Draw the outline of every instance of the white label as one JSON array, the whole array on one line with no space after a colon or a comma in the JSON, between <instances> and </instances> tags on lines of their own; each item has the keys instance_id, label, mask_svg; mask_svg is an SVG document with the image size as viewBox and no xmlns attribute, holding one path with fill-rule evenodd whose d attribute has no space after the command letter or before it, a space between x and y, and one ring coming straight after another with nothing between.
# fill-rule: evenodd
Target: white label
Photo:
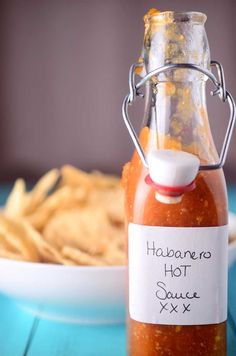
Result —
<instances>
[{"instance_id":1,"label":"white label","mask_svg":"<svg viewBox=\"0 0 236 356\"><path fill-rule=\"evenodd\" d=\"M132 319L145 323L175 325L192 325L213 324L225 321L227 316L227 274L228 242L228 231L227 226L215 227L185 228L149 226L139 225L130 223L129 228L129 312Z\"/></svg>"}]
</instances>

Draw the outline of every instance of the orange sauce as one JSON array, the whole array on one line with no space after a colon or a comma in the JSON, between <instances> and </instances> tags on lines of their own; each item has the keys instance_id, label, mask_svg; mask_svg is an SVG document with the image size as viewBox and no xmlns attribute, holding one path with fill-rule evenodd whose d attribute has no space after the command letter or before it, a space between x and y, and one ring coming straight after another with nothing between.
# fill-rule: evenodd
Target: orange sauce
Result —
<instances>
[{"instance_id":1,"label":"orange sauce","mask_svg":"<svg viewBox=\"0 0 236 356\"><path fill-rule=\"evenodd\" d=\"M200 227L221 226L227 224L227 198L224 178L222 170L208 171L199 173L196 179L196 188L191 192L185 193L180 203L176 204L162 204L155 199L155 193L154 189L146 184L144 180L148 173L146 168L143 166L136 151L131 161L126 164L123 171L123 184L125 189L126 199L126 210L127 224L131 222L137 224L153 226L192 227ZM226 356L226 323L210 325L178 326L180 325L157 325L138 322L128 318L128 334L129 356L152 356L156 355L161 356ZM147 126L141 131L140 140L143 147L147 152L151 133ZM172 146L172 142L167 140L169 148L179 149L179 147Z\"/></svg>"}]
</instances>

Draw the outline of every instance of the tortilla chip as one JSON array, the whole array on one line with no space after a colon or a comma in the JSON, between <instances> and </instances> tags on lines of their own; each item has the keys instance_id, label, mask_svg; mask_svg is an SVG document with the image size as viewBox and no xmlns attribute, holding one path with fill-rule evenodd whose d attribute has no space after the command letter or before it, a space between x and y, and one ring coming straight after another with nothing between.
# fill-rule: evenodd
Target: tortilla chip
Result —
<instances>
[{"instance_id":1,"label":"tortilla chip","mask_svg":"<svg viewBox=\"0 0 236 356\"><path fill-rule=\"evenodd\" d=\"M8 251L4 249L0 248L0 257L3 258L15 260L22 261L24 261L24 259L20 254L14 253L10 251Z\"/></svg>"},{"instance_id":2,"label":"tortilla chip","mask_svg":"<svg viewBox=\"0 0 236 356\"><path fill-rule=\"evenodd\" d=\"M4 210L5 214L10 217L18 217L23 215L24 213L25 206L26 202L26 188L25 181L22 179L17 179L11 192L7 200Z\"/></svg>"},{"instance_id":3,"label":"tortilla chip","mask_svg":"<svg viewBox=\"0 0 236 356\"><path fill-rule=\"evenodd\" d=\"M21 179L17 180L7 202L4 214L0 214L0 251L4 254L20 260L61 264L68 265L113 265L124 264L125 259L124 244L124 223L123 206L124 194L120 184L120 180L115 176L103 174L99 172L86 173L72 166L67 165L62 167L60 171L56 169L51 170L40 179L31 192L27 193L25 187L25 182Z\"/></svg>"},{"instance_id":4,"label":"tortilla chip","mask_svg":"<svg viewBox=\"0 0 236 356\"><path fill-rule=\"evenodd\" d=\"M120 250L117 246L110 244L107 250L104 254L102 258L102 259L106 265L125 265L126 261L124 251Z\"/></svg>"},{"instance_id":5,"label":"tortilla chip","mask_svg":"<svg viewBox=\"0 0 236 356\"><path fill-rule=\"evenodd\" d=\"M104 266L105 264L103 261L84 252L78 249L68 246L64 246L62 250L62 253L64 256L69 258L76 262L78 265L93 266Z\"/></svg>"},{"instance_id":6,"label":"tortilla chip","mask_svg":"<svg viewBox=\"0 0 236 356\"><path fill-rule=\"evenodd\" d=\"M45 199L50 191L52 190L59 178L60 173L58 169L52 169L43 176L42 176L33 189L28 195L29 197L26 208L26 214L30 212L30 213L34 211Z\"/></svg>"},{"instance_id":7,"label":"tortilla chip","mask_svg":"<svg viewBox=\"0 0 236 356\"><path fill-rule=\"evenodd\" d=\"M43 235L46 240L60 250L65 245L80 249L81 250L92 255L99 254L104 252L109 241L107 234L109 223L108 219L104 211L98 208L82 207L79 209L75 209L60 211L52 218L43 230Z\"/></svg>"},{"instance_id":8,"label":"tortilla chip","mask_svg":"<svg viewBox=\"0 0 236 356\"><path fill-rule=\"evenodd\" d=\"M29 261L36 262L40 261L40 257L36 247L35 246L30 237L27 233L22 223L18 220L7 217L0 213L0 232L1 236L9 246L19 254L21 255L24 260Z\"/></svg>"},{"instance_id":9,"label":"tortilla chip","mask_svg":"<svg viewBox=\"0 0 236 356\"><path fill-rule=\"evenodd\" d=\"M33 213L26 216L26 218L30 224L40 231L44 228L48 221L55 212L59 209L68 208L83 202L86 196L85 190L78 188L76 191L71 189L72 188L66 186L57 190L42 203Z\"/></svg>"}]
</instances>

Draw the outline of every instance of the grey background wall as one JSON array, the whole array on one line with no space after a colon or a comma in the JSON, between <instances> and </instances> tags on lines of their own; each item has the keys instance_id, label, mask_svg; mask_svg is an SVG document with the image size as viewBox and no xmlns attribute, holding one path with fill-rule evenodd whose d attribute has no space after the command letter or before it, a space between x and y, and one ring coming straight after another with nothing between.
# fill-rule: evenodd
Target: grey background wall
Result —
<instances>
[{"instance_id":1,"label":"grey background wall","mask_svg":"<svg viewBox=\"0 0 236 356\"><path fill-rule=\"evenodd\" d=\"M236 6L235 0L216 1L204 0L161 0L157 1L121 0L33 0L23 1L6 0L0 2L0 52L1 60L0 71L1 75L0 88L0 155L1 161L0 180L12 179L20 175L29 179L38 176L51 167L71 163L88 170L98 168L108 172L120 172L123 164L130 156L133 148L123 124L120 111L122 99L127 91L127 75L130 64L136 60L139 55L143 37L143 15L151 7L157 7L161 10L192 10L205 12L208 16L206 27L213 58L220 60L224 65L228 89L236 96L235 66L236 50L235 42L236 30L235 14ZM222 141L228 117L227 106L219 103L216 99L211 99L208 104L214 136L218 147ZM236 134L235 132L226 167L227 179L236 181Z\"/></svg>"}]
</instances>

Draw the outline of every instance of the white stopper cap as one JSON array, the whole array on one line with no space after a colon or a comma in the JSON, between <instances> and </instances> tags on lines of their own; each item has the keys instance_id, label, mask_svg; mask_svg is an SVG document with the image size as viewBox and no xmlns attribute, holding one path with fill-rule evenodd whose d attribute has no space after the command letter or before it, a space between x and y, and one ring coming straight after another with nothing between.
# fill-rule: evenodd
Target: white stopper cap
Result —
<instances>
[{"instance_id":1,"label":"white stopper cap","mask_svg":"<svg viewBox=\"0 0 236 356\"><path fill-rule=\"evenodd\" d=\"M149 174L153 182L160 185L168 187L173 187L186 186L193 182L198 172L200 164L200 161L197 156L183 151L172 150L168 149L163 149L161 150L157 150L150 152L147 158L149 167Z\"/></svg>"}]
</instances>

